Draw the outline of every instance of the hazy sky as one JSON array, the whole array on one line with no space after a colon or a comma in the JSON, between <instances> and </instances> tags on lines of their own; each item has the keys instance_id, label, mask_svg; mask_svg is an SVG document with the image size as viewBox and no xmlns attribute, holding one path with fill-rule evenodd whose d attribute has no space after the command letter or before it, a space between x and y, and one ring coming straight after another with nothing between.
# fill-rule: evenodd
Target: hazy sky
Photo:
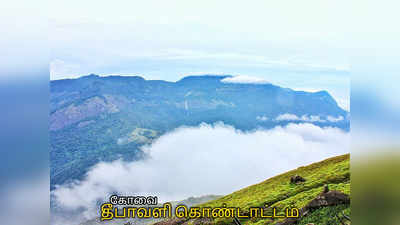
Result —
<instances>
[{"instance_id":1,"label":"hazy sky","mask_svg":"<svg viewBox=\"0 0 400 225\"><path fill-rule=\"evenodd\" d=\"M175 81L188 74L212 73L254 76L268 80L276 84L296 89L311 90L327 89L344 108L349 108L349 51L351 44L349 34L353 29L349 19L354 11L364 6L346 1L253 1L249 2L227 1L171 1L70 1L51 3L52 10L49 12L51 32L51 79L73 78L92 73L103 75L115 74L132 75L140 75L147 79L159 79Z\"/></svg>"},{"instance_id":2,"label":"hazy sky","mask_svg":"<svg viewBox=\"0 0 400 225\"><path fill-rule=\"evenodd\" d=\"M53 1L45 0L31 1L17 0L4 3L0 10L2 30L6 30L0 38L1 49L5 52L0 61L2 75L10 76L8 71L15 69L28 68L30 64L42 64L46 61L51 61L51 79L59 79L92 73L103 74L139 74L148 79L178 80L186 74L197 73L226 73L256 76L287 87L310 90L319 89L327 89L340 102L348 102L349 94L349 74L343 72L352 68L357 60L364 66L362 55L374 55L377 47L381 50L380 55L390 52L397 52L400 33L396 32L398 17L398 3L392 0L376 1L371 0L335 1L308 0L302 1L223 1L180 1L176 0L162 1L110 1L100 0L76 1ZM47 51L51 50L50 60ZM392 64L398 65L393 58ZM374 65L372 60L367 66Z\"/></svg>"}]
</instances>

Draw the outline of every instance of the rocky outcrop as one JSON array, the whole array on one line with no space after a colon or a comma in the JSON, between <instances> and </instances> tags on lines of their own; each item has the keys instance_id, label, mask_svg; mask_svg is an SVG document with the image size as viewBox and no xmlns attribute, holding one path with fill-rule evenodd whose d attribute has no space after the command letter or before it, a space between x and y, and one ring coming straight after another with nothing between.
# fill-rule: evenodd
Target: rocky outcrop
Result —
<instances>
[{"instance_id":1,"label":"rocky outcrop","mask_svg":"<svg viewBox=\"0 0 400 225\"><path fill-rule=\"evenodd\" d=\"M319 195L309 203L308 203L306 207L309 211L311 209L316 209L321 207L338 205L341 204L349 204L350 200L349 196L341 192L337 191L328 191L327 193L323 193Z\"/></svg>"},{"instance_id":2,"label":"rocky outcrop","mask_svg":"<svg viewBox=\"0 0 400 225\"><path fill-rule=\"evenodd\" d=\"M307 215L312 211L314 210L322 207L338 205L343 204L349 204L350 202L350 198L348 195L336 190L331 191L330 192L328 187L327 184L324 188L323 192L320 194L306 205L306 206L299 210L300 216L297 218L288 218L286 219L282 222L275 224L278 225L293 225L297 224L297 222L301 220L301 218Z\"/></svg>"}]
</instances>

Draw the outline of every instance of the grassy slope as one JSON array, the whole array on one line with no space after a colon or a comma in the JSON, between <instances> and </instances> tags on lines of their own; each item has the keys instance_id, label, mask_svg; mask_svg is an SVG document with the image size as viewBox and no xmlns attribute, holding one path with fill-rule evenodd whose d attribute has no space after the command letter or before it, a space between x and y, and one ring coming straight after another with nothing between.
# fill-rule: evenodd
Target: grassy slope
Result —
<instances>
[{"instance_id":1,"label":"grassy slope","mask_svg":"<svg viewBox=\"0 0 400 225\"><path fill-rule=\"evenodd\" d=\"M328 184L331 190L338 190L350 195L350 156L348 154L331 158L306 166L301 167L283 174L273 177L258 184L253 185L240 190L213 201L200 205L202 207L208 206L213 207L221 206L225 203L229 207L240 207L244 212L251 207L262 207L266 205L274 207L278 209L283 209L287 207L293 207L302 208L322 191L324 184ZM312 219L315 224L323 223L330 213L344 210L349 215L349 206L331 207L315 211L308 219ZM242 224L272 224L277 221L251 219L242 221ZM308 181L298 185L290 184L290 177L297 174L303 177ZM232 224L231 219L217 219L213 221L217 224ZM307 217L299 223L305 222Z\"/></svg>"}]
</instances>

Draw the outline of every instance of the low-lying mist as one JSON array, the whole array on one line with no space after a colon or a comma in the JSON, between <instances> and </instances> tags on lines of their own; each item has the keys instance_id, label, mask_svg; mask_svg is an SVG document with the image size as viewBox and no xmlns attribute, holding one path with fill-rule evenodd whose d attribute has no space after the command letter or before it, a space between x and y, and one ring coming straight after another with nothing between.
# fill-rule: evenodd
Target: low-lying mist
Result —
<instances>
[{"instance_id":1,"label":"low-lying mist","mask_svg":"<svg viewBox=\"0 0 400 225\"><path fill-rule=\"evenodd\" d=\"M88 172L84 180L57 187L52 194L55 205L59 208L67 210L81 210L81 215L77 216L81 220L98 217L98 201L108 201L110 193L116 192L122 195L157 195L161 202L165 201L180 200L192 196L199 196L207 194L227 194L250 185L257 183L280 173L333 156L349 152L349 134L339 129L330 127L322 128L308 123L300 124L290 124L285 127L278 127L268 130L256 130L249 132L243 132L222 123L218 123L213 125L203 124L197 127L181 127L158 138L154 143L141 147L148 156L145 160L132 162L124 162L120 160L108 163L104 162L99 163Z\"/></svg>"}]
</instances>

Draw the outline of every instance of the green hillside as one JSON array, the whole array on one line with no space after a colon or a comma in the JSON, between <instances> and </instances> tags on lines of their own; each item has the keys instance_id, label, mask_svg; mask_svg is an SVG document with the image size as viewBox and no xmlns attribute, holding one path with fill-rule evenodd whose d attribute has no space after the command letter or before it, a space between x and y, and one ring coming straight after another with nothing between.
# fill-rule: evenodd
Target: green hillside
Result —
<instances>
[{"instance_id":1,"label":"green hillside","mask_svg":"<svg viewBox=\"0 0 400 225\"><path fill-rule=\"evenodd\" d=\"M262 182L245 188L215 200L200 205L200 207L219 207L225 204L229 207L239 207L245 212L249 210L249 207L263 207L267 205L278 209L284 209L288 207L292 207L303 208L318 195L323 191L325 183L327 184L330 190L336 190L344 193L350 195L350 156L348 154L331 158L306 166L301 167L283 174L273 177ZM310 223L319 224L340 224L335 216L340 212L350 215L350 209L349 204L342 205L323 207L314 211L299 221L299 224L306 224ZM275 224L282 221L267 219L254 219L241 220L242 224ZM290 178L295 175L299 175L307 180L299 184L290 184ZM232 219L224 219L218 218L211 223L216 224L232 224Z\"/></svg>"}]
</instances>

